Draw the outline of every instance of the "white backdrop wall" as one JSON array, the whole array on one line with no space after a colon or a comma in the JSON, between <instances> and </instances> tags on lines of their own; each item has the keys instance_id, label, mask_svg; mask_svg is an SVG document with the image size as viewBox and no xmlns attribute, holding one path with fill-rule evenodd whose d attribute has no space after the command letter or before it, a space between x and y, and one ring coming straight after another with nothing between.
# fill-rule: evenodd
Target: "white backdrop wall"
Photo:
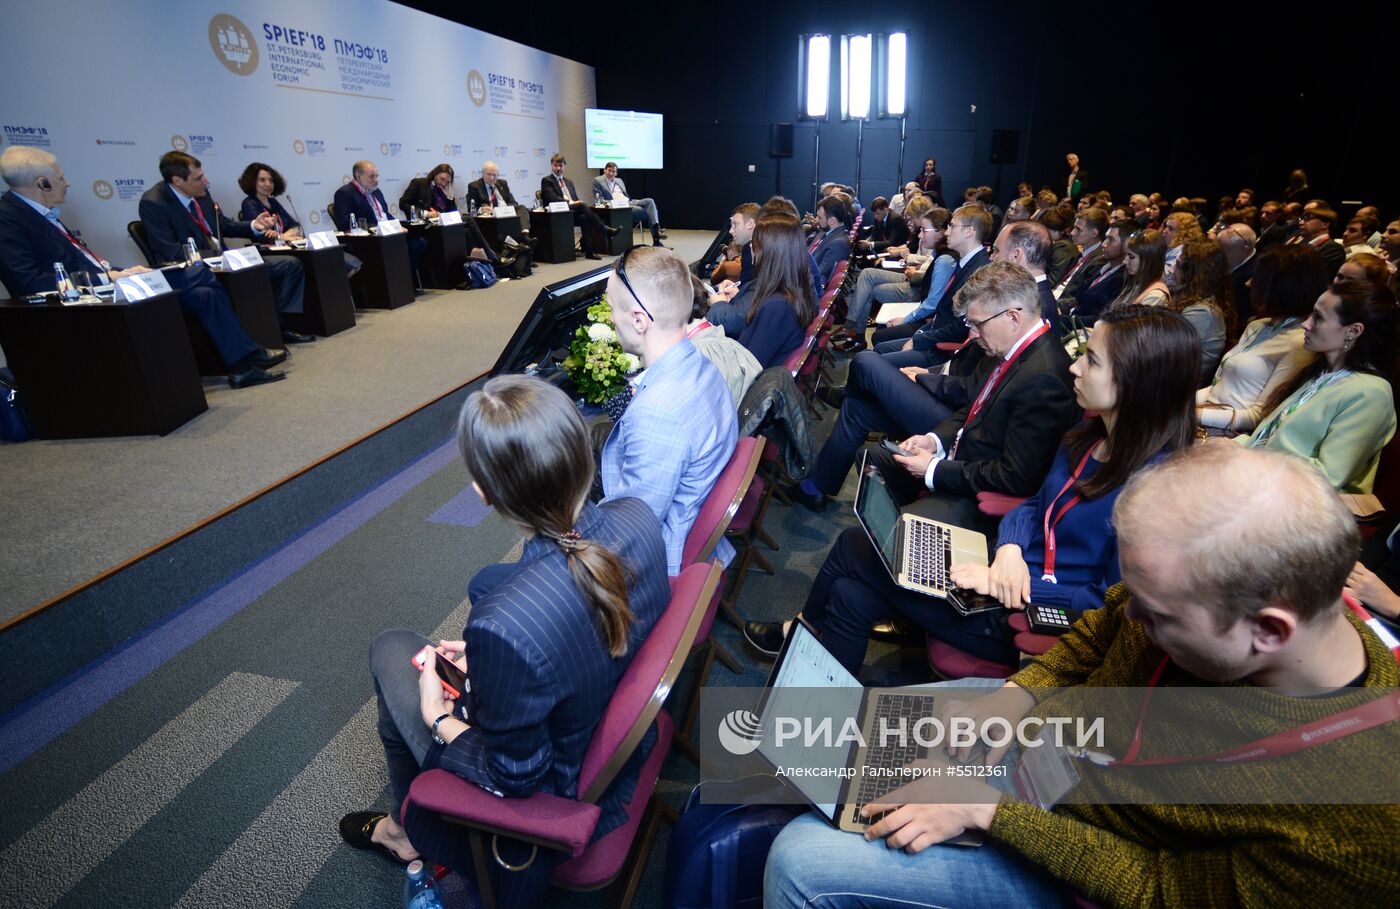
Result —
<instances>
[{"instance_id":1,"label":"white backdrop wall","mask_svg":"<svg viewBox=\"0 0 1400 909\"><path fill-rule=\"evenodd\" d=\"M125 232L143 192L159 181L158 158L173 147L199 157L212 183L211 195L234 218L244 194L235 182L248 162L263 161L283 174L297 212L309 232L328 224L325 207L359 158L377 162L385 197L395 206L406 182L443 162L453 165L460 197L485 160L495 160L521 202L528 205L556 149L567 155L575 182L585 181L582 110L596 105L594 68L382 0L185 0L122 0L100 4L85 0L2 0L7 37L0 59L0 145L40 145L56 154L72 186L62 216L99 252L123 266L142 260Z\"/></svg>"}]
</instances>

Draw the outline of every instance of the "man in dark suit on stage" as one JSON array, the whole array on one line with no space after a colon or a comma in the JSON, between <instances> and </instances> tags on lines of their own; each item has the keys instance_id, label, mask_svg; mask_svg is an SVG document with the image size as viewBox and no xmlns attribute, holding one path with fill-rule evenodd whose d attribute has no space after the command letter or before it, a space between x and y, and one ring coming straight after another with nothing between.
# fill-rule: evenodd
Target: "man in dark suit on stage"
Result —
<instances>
[{"instance_id":1,"label":"man in dark suit on stage","mask_svg":"<svg viewBox=\"0 0 1400 909\"><path fill-rule=\"evenodd\" d=\"M482 177L469 183L467 196L470 202L475 203L478 211L491 209L501 205L520 207L507 182L499 177L499 167L495 162L487 161L482 164ZM522 221L528 223L528 218L522 214Z\"/></svg>"},{"instance_id":2,"label":"man in dark suit on stage","mask_svg":"<svg viewBox=\"0 0 1400 909\"><path fill-rule=\"evenodd\" d=\"M0 174L11 189L0 197L0 280L14 297L53 292L56 288L53 264L60 261L70 273L86 271L105 281L151 270L141 265L119 270L80 239L80 232L71 229L58 218L69 186L55 156L45 150L13 145L0 156ZM268 373L263 369L285 360L286 353L266 351L253 342L242 328L225 292L207 268L196 266L166 272L167 281L177 293L183 310L197 317L228 366L230 383L235 389L285 378L285 373Z\"/></svg>"},{"instance_id":3,"label":"man in dark suit on stage","mask_svg":"<svg viewBox=\"0 0 1400 909\"><path fill-rule=\"evenodd\" d=\"M379 184L379 172L375 163L367 160L359 160L352 167L352 179L337 190L334 195L334 222L338 230L347 232L354 229L362 218L370 228L382 221L394 219ZM422 258L427 248L426 240L421 237L408 237L408 250L411 268L416 275Z\"/></svg>"},{"instance_id":4,"label":"man in dark suit on stage","mask_svg":"<svg viewBox=\"0 0 1400 909\"><path fill-rule=\"evenodd\" d=\"M208 194L208 182L199 160L184 152L170 151L161 157L159 165L162 181L143 194L139 204L139 212L151 251L157 262L184 261L184 245L192 237L200 251L221 255L226 248L223 238L232 237L254 240L261 238L266 230L275 228L274 218L266 211L251 222L235 221L227 217ZM280 320L282 313L302 313L305 276L301 264L294 258L266 254L263 258L273 288ZM306 343L314 340L313 336L293 332L282 326L283 340L289 343Z\"/></svg>"},{"instance_id":5,"label":"man in dark suit on stage","mask_svg":"<svg viewBox=\"0 0 1400 909\"><path fill-rule=\"evenodd\" d=\"M619 229L605 224L598 215L581 200L571 180L563 175L567 161L562 154L556 153L551 158L551 175L541 178L541 200L544 205L563 201L569 204L575 224L581 227L581 246L586 259L596 259L602 258L593 250L592 239L588 226L591 225L610 237L619 233Z\"/></svg>"}]
</instances>

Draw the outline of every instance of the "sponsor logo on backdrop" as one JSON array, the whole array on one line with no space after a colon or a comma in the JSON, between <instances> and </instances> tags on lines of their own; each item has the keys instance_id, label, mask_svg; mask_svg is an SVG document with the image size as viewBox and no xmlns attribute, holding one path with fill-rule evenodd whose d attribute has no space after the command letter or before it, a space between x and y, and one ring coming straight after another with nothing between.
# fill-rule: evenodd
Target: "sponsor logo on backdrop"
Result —
<instances>
[{"instance_id":1,"label":"sponsor logo on backdrop","mask_svg":"<svg viewBox=\"0 0 1400 909\"><path fill-rule=\"evenodd\" d=\"M137 144L134 140L116 139L107 139L99 138L95 140L97 145L116 146L128 146L133 147Z\"/></svg>"},{"instance_id":2,"label":"sponsor logo on backdrop","mask_svg":"<svg viewBox=\"0 0 1400 909\"><path fill-rule=\"evenodd\" d=\"M414 150L418 153L425 154L430 153L430 149L423 147L418 147Z\"/></svg>"},{"instance_id":3,"label":"sponsor logo on backdrop","mask_svg":"<svg viewBox=\"0 0 1400 909\"><path fill-rule=\"evenodd\" d=\"M381 155L389 155L389 145L386 143L381 143L379 148Z\"/></svg>"},{"instance_id":4,"label":"sponsor logo on backdrop","mask_svg":"<svg viewBox=\"0 0 1400 909\"><path fill-rule=\"evenodd\" d=\"M326 151L325 141L317 139L296 139L292 144L294 152L299 155L304 154L311 157L323 156Z\"/></svg>"},{"instance_id":5,"label":"sponsor logo on backdrop","mask_svg":"<svg viewBox=\"0 0 1400 909\"><path fill-rule=\"evenodd\" d=\"M312 225L321 224L321 217L320 210L314 209L310 212L308 220Z\"/></svg>"},{"instance_id":6,"label":"sponsor logo on backdrop","mask_svg":"<svg viewBox=\"0 0 1400 909\"><path fill-rule=\"evenodd\" d=\"M507 154L509 150L509 146L493 146L493 157L501 157Z\"/></svg>"},{"instance_id":7,"label":"sponsor logo on backdrop","mask_svg":"<svg viewBox=\"0 0 1400 909\"><path fill-rule=\"evenodd\" d=\"M260 58L259 50L251 30L238 19L222 12L211 19L208 28L209 41L215 57L232 73L242 76L250 75L257 69Z\"/></svg>"},{"instance_id":8,"label":"sponsor logo on backdrop","mask_svg":"<svg viewBox=\"0 0 1400 909\"><path fill-rule=\"evenodd\" d=\"M146 190L146 181L142 178L126 178L113 180L117 198L123 201L130 201L139 200Z\"/></svg>"},{"instance_id":9,"label":"sponsor logo on backdrop","mask_svg":"<svg viewBox=\"0 0 1400 909\"><path fill-rule=\"evenodd\" d=\"M341 185L345 185L351 182L351 178L350 175L342 175L341 181Z\"/></svg>"},{"instance_id":10,"label":"sponsor logo on backdrop","mask_svg":"<svg viewBox=\"0 0 1400 909\"><path fill-rule=\"evenodd\" d=\"M20 124L4 124L2 141L8 141L12 144L43 148L51 148L52 142L46 127Z\"/></svg>"},{"instance_id":11,"label":"sponsor logo on backdrop","mask_svg":"<svg viewBox=\"0 0 1400 909\"><path fill-rule=\"evenodd\" d=\"M533 149L532 148L533 156L537 158L541 158L545 157L546 149L542 147L537 147Z\"/></svg>"},{"instance_id":12,"label":"sponsor logo on backdrop","mask_svg":"<svg viewBox=\"0 0 1400 909\"><path fill-rule=\"evenodd\" d=\"M170 144L173 150L181 152L188 152L190 149L190 144L186 136L177 134L171 137Z\"/></svg>"},{"instance_id":13,"label":"sponsor logo on backdrop","mask_svg":"<svg viewBox=\"0 0 1400 909\"><path fill-rule=\"evenodd\" d=\"M293 141L292 145L294 153L298 155L304 155L306 152L306 145L300 138Z\"/></svg>"},{"instance_id":14,"label":"sponsor logo on backdrop","mask_svg":"<svg viewBox=\"0 0 1400 909\"><path fill-rule=\"evenodd\" d=\"M518 180L526 180L529 176L531 172L527 169L518 169L514 171L514 178Z\"/></svg>"},{"instance_id":15,"label":"sponsor logo on backdrop","mask_svg":"<svg viewBox=\"0 0 1400 909\"><path fill-rule=\"evenodd\" d=\"M463 147L458 144L448 144L444 146L444 154L450 157L459 157L463 155Z\"/></svg>"},{"instance_id":16,"label":"sponsor logo on backdrop","mask_svg":"<svg viewBox=\"0 0 1400 909\"><path fill-rule=\"evenodd\" d=\"M114 195L114 188L108 181L99 179L95 181L92 186L93 191L96 197L103 201L110 200Z\"/></svg>"},{"instance_id":17,"label":"sponsor logo on backdrop","mask_svg":"<svg viewBox=\"0 0 1400 909\"><path fill-rule=\"evenodd\" d=\"M474 69L467 74L467 87L469 99L475 106L482 107L485 103L487 94L486 81L482 74Z\"/></svg>"},{"instance_id":18,"label":"sponsor logo on backdrop","mask_svg":"<svg viewBox=\"0 0 1400 909\"><path fill-rule=\"evenodd\" d=\"M246 150L269 150L269 146L264 144L253 144L246 143L242 146Z\"/></svg>"},{"instance_id":19,"label":"sponsor logo on backdrop","mask_svg":"<svg viewBox=\"0 0 1400 909\"><path fill-rule=\"evenodd\" d=\"M402 143L392 142L387 143L381 143L381 154L385 154L391 157L398 157L402 152Z\"/></svg>"},{"instance_id":20,"label":"sponsor logo on backdrop","mask_svg":"<svg viewBox=\"0 0 1400 909\"><path fill-rule=\"evenodd\" d=\"M362 146L344 146L344 151L363 152L365 148Z\"/></svg>"},{"instance_id":21,"label":"sponsor logo on backdrop","mask_svg":"<svg viewBox=\"0 0 1400 909\"><path fill-rule=\"evenodd\" d=\"M186 138L188 145L188 151L194 155L213 153L215 142L213 135L189 134Z\"/></svg>"}]
</instances>

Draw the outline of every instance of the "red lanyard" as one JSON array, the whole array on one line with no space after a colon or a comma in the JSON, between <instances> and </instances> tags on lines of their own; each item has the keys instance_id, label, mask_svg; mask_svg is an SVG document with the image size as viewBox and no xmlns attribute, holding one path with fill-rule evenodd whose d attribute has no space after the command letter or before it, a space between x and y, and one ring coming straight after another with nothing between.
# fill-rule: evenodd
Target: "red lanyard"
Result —
<instances>
[{"instance_id":1,"label":"red lanyard","mask_svg":"<svg viewBox=\"0 0 1400 909\"><path fill-rule=\"evenodd\" d=\"M1343 599L1346 604L1358 618L1362 620L1392 652L1400 663L1400 642L1385 624L1373 616L1357 601L1348 594L1343 593Z\"/></svg>"},{"instance_id":2,"label":"red lanyard","mask_svg":"<svg viewBox=\"0 0 1400 909\"><path fill-rule=\"evenodd\" d=\"M80 240L59 223L59 227L65 238L87 258L97 266L105 271L108 267L108 263L99 257L92 251Z\"/></svg>"},{"instance_id":3,"label":"red lanyard","mask_svg":"<svg viewBox=\"0 0 1400 909\"><path fill-rule=\"evenodd\" d=\"M203 213L202 209L197 200L191 199L192 213L197 224L208 238L212 238L212 233Z\"/></svg>"},{"instance_id":4,"label":"red lanyard","mask_svg":"<svg viewBox=\"0 0 1400 909\"><path fill-rule=\"evenodd\" d=\"M1080 478L1089 460L1094 446L1092 444L1064 485L1047 506L1043 521L1043 531L1045 543L1044 562L1042 580L1052 583L1058 583L1055 575L1056 547L1055 528L1068 511L1080 503L1082 499L1077 493L1068 499L1056 513L1055 506L1059 500Z\"/></svg>"},{"instance_id":5,"label":"red lanyard","mask_svg":"<svg viewBox=\"0 0 1400 909\"><path fill-rule=\"evenodd\" d=\"M967 419L959 430L949 457L955 459L962 435L965 429L972 425L985 402L1009 373L1011 366L1021 354L1032 345L1037 338L1049 331L1049 324L1043 321L1021 344L1009 358L1002 360L984 385L978 396L970 407Z\"/></svg>"},{"instance_id":6,"label":"red lanyard","mask_svg":"<svg viewBox=\"0 0 1400 909\"><path fill-rule=\"evenodd\" d=\"M688 330L686 336L687 340L696 334L713 326L708 321L703 319Z\"/></svg>"},{"instance_id":7,"label":"red lanyard","mask_svg":"<svg viewBox=\"0 0 1400 909\"><path fill-rule=\"evenodd\" d=\"M1141 704L1137 724L1129 747L1122 759L1112 762L1109 766L1153 766L1189 762L1242 763L1290 755L1309 747L1338 739L1400 719L1400 698L1385 696L1356 707L1223 751L1197 756L1163 756L1147 759L1137 759L1142 744L1145 715L1153 693L1170 661L1165 655L1150 679ZM1344 595L1345 604L1369 626L1376 620L1349 596ZM1394 638L1387 632L1380 637L1389 644ZM1392 653L1400 660L1400 647L1392 646Z\"/></svg>"},{"instance_id":8,"label":"red lanyard","mask_svg":"<svg viewBox=\"0 0 1400 909\"><path fill-rule=\"evenodd\" d=\"M1108 270L1101 270L1091 283L1089 287L1093 288L1116 270L1122 267L1121 264L1107 269Z\"/></svg>"},{"instance_id":9,"label":"red lanyard","mask_svg":"<svg viewBox=\"0 0 1400 909\"><path fill-rule=\"evenodd\" d=\"M355 182L356 187L370 202L377 221L386 219L384 213L375 196L371 193L367 192Z\"/></svg>"}]
</instances>

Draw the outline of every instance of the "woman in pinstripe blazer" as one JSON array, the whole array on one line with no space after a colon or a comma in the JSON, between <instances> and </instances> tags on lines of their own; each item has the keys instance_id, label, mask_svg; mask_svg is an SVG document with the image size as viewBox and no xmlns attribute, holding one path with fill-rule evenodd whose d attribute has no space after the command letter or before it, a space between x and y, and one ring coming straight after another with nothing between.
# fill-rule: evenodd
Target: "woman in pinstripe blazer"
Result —
<instances>
[{"instance_id":1,"label":"woman in pinstripe blazer","mask_svg":"<svg viewBox=\"0 0 1400 909\"><path fill-rule=\"evenodd\" d=\"M477 493L504 518L529 534L519 563L491 565L477 573L469 587L472 609L462 641L440 641L435 648L466 671L470 682L460 701L447 700L433 672L416 673L410 659L430 641L411 631L384 631L372 645L370 660L379 702L379 731L385 750L394 813L402 805L413 778L423 769L443 767L499 795L522 796L538 791L574 798L585 749L630 658L664 610L669 599L666 553L659 523L647 505L630 497L596 506L586 500L593 481L594 461L585 424L565 394L544 381L525 376L500 376L467 399L459 420L458 441ZM469 870L471 863L450 860L461 847L406 816L407 830L383 812L357 812L341 820L341 834L354 846L377 847L406 862L420 853L455 868ZM621 824L641 760L655 736L654 729L634 760L600 802L603 812L595 837ZM529 871L497 883L504 904L533 904L554 863L542 852Z\"/></svg>"}]
</instances>

